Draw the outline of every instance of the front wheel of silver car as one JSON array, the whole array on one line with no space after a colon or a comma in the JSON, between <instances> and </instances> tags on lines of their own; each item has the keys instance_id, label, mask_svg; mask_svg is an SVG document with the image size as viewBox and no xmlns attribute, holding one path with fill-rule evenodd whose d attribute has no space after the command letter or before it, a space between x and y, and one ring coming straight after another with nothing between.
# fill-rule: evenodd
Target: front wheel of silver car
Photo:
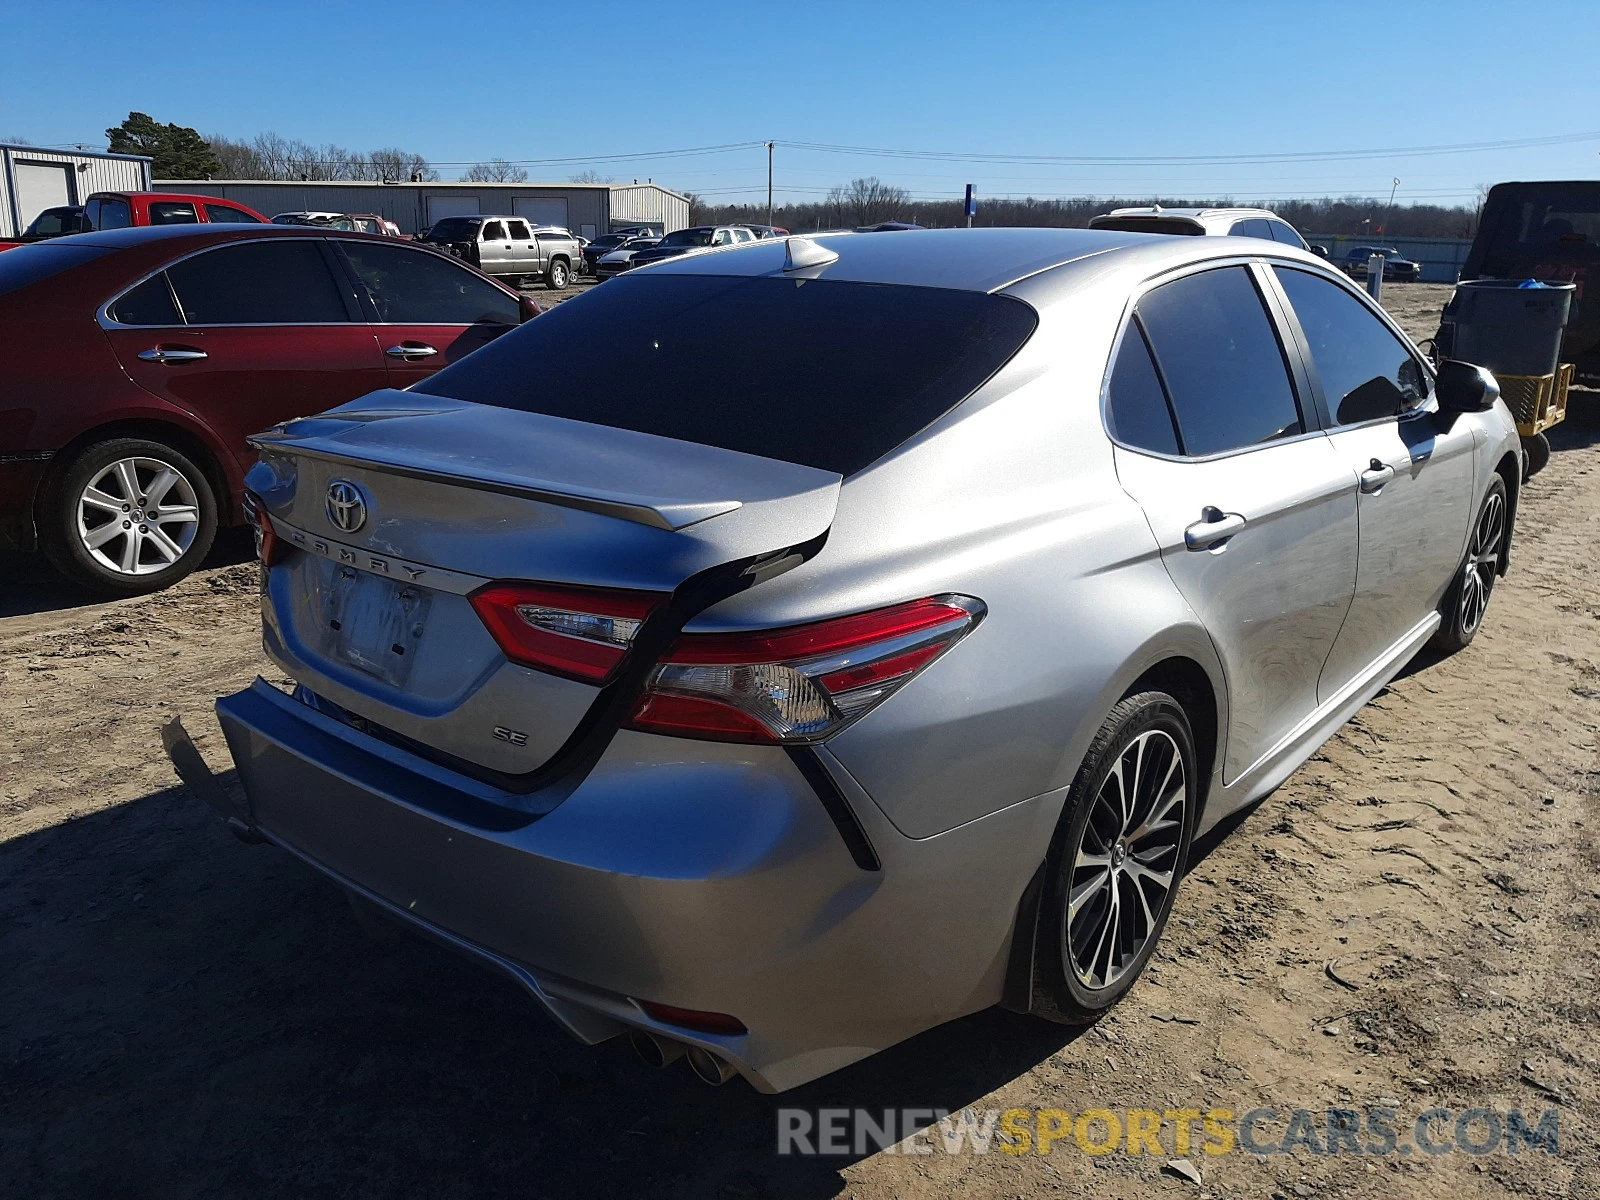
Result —
<instances>
[{"instance_id":1,"label":"front wheel of silver car","mask_svg":"<svg viewBox=\"0 0 1600 1200\"><path fill-rule=\"evenodd\" d=\"M49 490L41 514L41 538L46 555L60 572L89 590L105 596L128 596L159 590L188 575L208 553L217 528L216 501L207 475L192 460L169 445L138 438L115 438L90 445L74 456Z\"/></svg>"},{"instance_id":2,"label":"front wheel of silver car","mask_svg":"<svg viewBox=\"0 0 1600 1200\"><path fill-rule=\"evenodd\" d=\"M1507 493L1504 480L1496 473L1481 501L1463 558L1441 605L1441 624L1432 641L1432 646L1445 653L1455 653L1470 644L1482 626L1495 582L1500 572L1509 532Z\"/></svg>"},{"instance_id":3,"label":"front wheel of silver car","mask_svg":"<svg viewBox=\"0 0 1600 1200\"><path fill-rule=\"evenodd\" d=\"M1150 690L1127 697L1114 708L1097 735L1072 786L1048 859L1036 950L1032 1012L1065 1024L1090 1022L1126 995L1152 955L1168 919L1187 860L1200 796L1192 734L1183 707L1169 694Z\"/></svg>"}]
</instances>

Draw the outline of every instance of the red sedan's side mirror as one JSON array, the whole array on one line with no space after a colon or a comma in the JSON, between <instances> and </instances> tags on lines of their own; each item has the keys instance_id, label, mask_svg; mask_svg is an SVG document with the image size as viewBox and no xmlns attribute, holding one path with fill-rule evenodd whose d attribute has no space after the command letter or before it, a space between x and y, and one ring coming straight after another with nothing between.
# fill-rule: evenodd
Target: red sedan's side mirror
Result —
<instances>
[{"instance_id":1,"label":"red sedan's side mirror","mask_svg":"<svg viewBox=\"0 0 1600 1200\"><path fill-rule=\"evenodd\" d=\"M519 309L521 316L521 321L525 322L541 314L543 310L532 297L525 294L519 296Z\"/></svg>"}]
</instances>

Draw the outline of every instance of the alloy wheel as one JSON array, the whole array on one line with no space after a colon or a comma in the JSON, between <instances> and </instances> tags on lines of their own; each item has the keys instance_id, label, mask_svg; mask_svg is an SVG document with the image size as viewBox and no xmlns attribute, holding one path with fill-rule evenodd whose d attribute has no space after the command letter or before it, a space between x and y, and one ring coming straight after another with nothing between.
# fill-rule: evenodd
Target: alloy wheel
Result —
<instances>
[{"instance_id":1,"label":"alloy wheel","mask_svg":"<svg viewBox=\"0 0 1600 1200\"><path fill-rule=\"evenodd\" d=\"M1064 959L1082 987L1098 990L1113 986L1137 961L1157 929L1162 911L1177 884L1176 867L1191 795L1182 753L1172 735L1158 729L1141 733L1123 750L1095 796L1070 868Z\"/></svg>"},{"instance_id":2,"label":"alloy wheel","mask_svg":"<svg viewBox=\"0 0 1600 1200\"><path fill-rule=\"evenodd\" d=\"M157 458L131 457L112 462L94 476L77 499L77 531L85 549L96 562L113 573L128 576L148 575L168 569L185 555L194 542L200 526L200 505L194 486L177 468Z\"/></svg>"},{"instance_id":3,"label":"alloy wheel","mask_svg":"<svg viewBox=\"0 0 1600 1200\"><path fill-rule=\"evenodd\" d=\"M1469 636L1475 632L1483 620L1498 567L1505 526L1505 499L1498 491L1490 493L1479 515L1462 569L1459 617L1461 634Z\"/></svg>"}]
</instances>

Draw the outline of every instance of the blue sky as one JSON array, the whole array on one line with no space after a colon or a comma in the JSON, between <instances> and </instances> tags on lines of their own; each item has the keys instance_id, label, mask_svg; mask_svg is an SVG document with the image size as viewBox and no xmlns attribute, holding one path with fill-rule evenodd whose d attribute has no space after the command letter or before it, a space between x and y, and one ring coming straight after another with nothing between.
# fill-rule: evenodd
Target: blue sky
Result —
<instances>
[{"instance_id":1,"label":"blue sky","mask_svg":"<svg viewBox=\"0 0 1600 1200\"><path fill-rule=\"evenodd\" d=\"M822 0L771 7L795 18L763 18L761 4L607 4L277 3L257 7L171 0L113 4L0 0L0 135L46 144L104 144L103 130L131 110L241 138L263 131L356 149L399 144L437 162L445 179L478 158L572 159L776 140L778 197L811 199L856 175L874 174L919 196L957 194L970 179L983 195L1386 196L1398 176L1400 201L1472 202L1477 185L1507 178L1600 177L1600 140L1444 154L1384 154L1351 160L1235 163L1005 163L806 150L785 142L952 154L1160 159L1474 144L1600 131L1600 4L1553 2L1530 8L1502 3L1280 3L838 4ZM766 151L756 147L613 162L530 163L533 179L564 179L588 166L618 179L644 178L728 200L765 200ZM1373 45L1385 56L1380 72L1367 65Z\"/></svg>"}]
</instances>

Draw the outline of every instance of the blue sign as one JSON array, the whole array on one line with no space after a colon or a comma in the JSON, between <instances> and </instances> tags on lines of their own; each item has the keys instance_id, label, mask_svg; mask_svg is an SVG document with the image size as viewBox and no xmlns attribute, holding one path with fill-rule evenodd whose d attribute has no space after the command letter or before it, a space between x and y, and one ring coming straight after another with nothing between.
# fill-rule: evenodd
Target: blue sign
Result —
<instances>
[{"instance_id":1,"label":"blue sign","mask_svg":"<svg viewBox=\"0 0 1600 1200\"><path fill-rule=\"evenodd\" d=\"M966 187L964 207L965 215L970 218L976 215L978 207L973 185L969 183Z\"/></svg>"}]
</instances>

